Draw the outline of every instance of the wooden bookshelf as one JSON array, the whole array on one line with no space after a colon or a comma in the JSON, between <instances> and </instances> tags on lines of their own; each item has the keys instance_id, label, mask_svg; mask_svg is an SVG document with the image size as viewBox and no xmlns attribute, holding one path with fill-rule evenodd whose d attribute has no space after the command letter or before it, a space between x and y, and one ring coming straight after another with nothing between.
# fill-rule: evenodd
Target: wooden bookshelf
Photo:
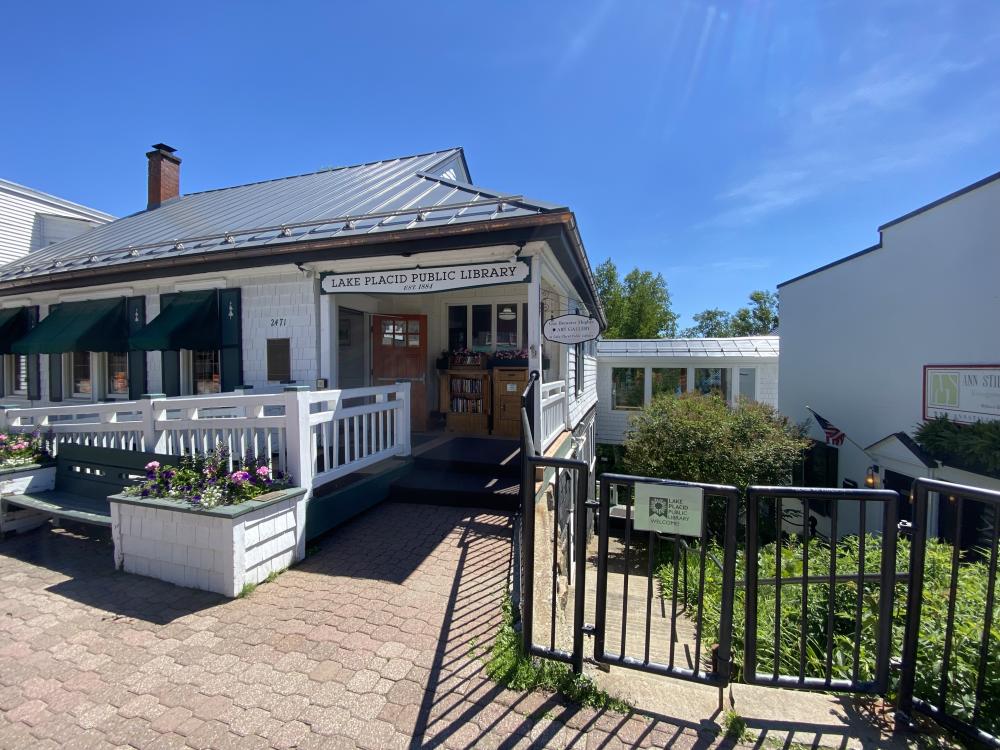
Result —
<instances>
[{"instance_id":1,"label":"wooden bookshelf","mask_svg":"<svg viewBox=\"0 0 1000 750\"><path fill-rule=\"evenodd\" d=\"M492 400L490 372L483 370L454 370L450 369L440 372L440 409L446 416L446 425L449 432L480 434L488 434Z\"/></svg>"}]
</instances>

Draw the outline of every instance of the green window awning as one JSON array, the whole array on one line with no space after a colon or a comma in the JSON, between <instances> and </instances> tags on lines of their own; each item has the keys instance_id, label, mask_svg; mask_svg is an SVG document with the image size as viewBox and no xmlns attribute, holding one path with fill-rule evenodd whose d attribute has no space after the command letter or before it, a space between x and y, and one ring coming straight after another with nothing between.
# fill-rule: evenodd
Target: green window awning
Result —
<instances>
[{"instance_id":1,"label":"green window awning","mask_svg":"<svg viewBox=\"0 0 1000 750\"><path fill-rule=\"evenodd\" d=\"M128 351L127 321L124 296L119 298L60 303L28 333L13 344L11 348L14 353L25 354L56 354L76 351L117 352Z\"/></svg>"},{"instance_id":2,"label":"green window awning","mask_svg":"<svg viewBox=\"0 0 1000 750\"><path fill-rule=\"evenodd\" d=\"M129 345L132 350L149 351L172 351L181 349L198 350L216 350L221 348L217 290L178 293L169 299L159 315L143 328L129 337Z\"/></svg>"},{"instance_id":3,"label":"green window awning","mask_svg":"<svg viewBox=\"0 0 1000 750\"><path fill-rule=\"evenodd\" d=\"M28 329L27 310L23 307L0 309L0 354L11 354L14 342L24 336Z\"/></svg>"}]
</instances>

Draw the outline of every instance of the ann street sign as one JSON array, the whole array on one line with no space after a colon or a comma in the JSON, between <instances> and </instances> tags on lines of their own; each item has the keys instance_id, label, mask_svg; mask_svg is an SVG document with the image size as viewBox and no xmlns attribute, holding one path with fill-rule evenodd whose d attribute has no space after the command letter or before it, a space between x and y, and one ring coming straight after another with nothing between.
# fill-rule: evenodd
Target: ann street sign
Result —
<instances>
[{"instance_id":1,"label":"ann street sign","mask_svg":"<svg viewBox=\"0 0 1000 750\"><path fill-rule=\"evenodd\" d=\"M926 365L924 369L924 420L943 416L955 422L972 423L979 421L1000 421L1000 365Z\"/></svg>"},{"instance_id":2,"label":"ann street sign","mask_svg":"<svg viewBox=\"0 0 1000 750\"><path fill-rule=\"evenodd\" d=\"M398 294L427 293L474 287L490 286L523 282L529 280L530 266L522 260L501 262L481 263L423 268L374 271L353 273L321 273L321 292L329 294L355 293L380 294Z\"/></svg>"}]
</instances>

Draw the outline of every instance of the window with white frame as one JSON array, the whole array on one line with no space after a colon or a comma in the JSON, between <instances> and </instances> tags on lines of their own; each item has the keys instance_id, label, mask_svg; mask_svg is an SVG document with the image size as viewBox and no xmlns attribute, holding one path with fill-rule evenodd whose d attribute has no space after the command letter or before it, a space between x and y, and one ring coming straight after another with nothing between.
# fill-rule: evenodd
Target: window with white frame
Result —
<instances>
[{"instance_id":1,"label":"window with white frame","mask_svg":"<svg viewBox=\"0 0 1000 750\"><path fill-rule=\"evenodd\" d=\"M192 386L195 394L208 394L221 392L221 380L220 357L218 350L192 352Z\"/></svg>"},{"instance_id":2,"label":"window with white frame","mask_svg":"<svg viewBox=\"0 0 1000 750\"><path fill-rule=\"evenodd\" d=\"M642 408L644 404L644 394L645 372L644 368L617 368L612 368L612 408L618 410L637 410Z\"/></svg>"},{"instance_id":3,"label":"window with white frame","mask_svg":"<svg viewBox=\"0 0 1000 750\"><path fill-rule=\"evenodd\" d=\"M93 395L93 386L91 368L91 359L90 352L74 352L70 354L70 373L71 389L72 395L78 397Z\"/></svg>"},{"instance_id":4,"label":"window with white frame","mask_svg":"<svg viewBox=\"0 0 1000 750\"><path fill-rule=\"evenodd\" d=\"M583 343L577 343L574 348L575 358L574 365L575 387L575 394L578 396L582 394L584 389L585 375L585 347Z\"/></svg>"},{"instance_id":5,"label":"window with white frame","mask_svg":"<svg viewBox=\"0 0 1000 750\"><path fill-rule=\"evenodd\" d=\"M489 353L500 350L516 351L527 347L527 307L524 303L506 302L485 304L449 304L447 311L447 338L449 351L468 349L478 352Z\"/></svg>"},{"instance_id":6,"label":"window with white frame","mask_svg":"<svg viewBox=\"0 0 1000 750\"><path fill-rule=\"evenodd\" d=\"M651 368L651 387L652 397L655 398L660 394L680 395L686 391L687 372L687 368Z\"/></svg>"},{"instance_id":7,"label":"window with white frame","mask_svg":"<svg viewBox=\"0 0 1000 750\"><path fill-rule=\"evenodd\" d=\"M107 354L106 365L106 391L108 396L127 396L129 391L128 374L128 354L124 352L112 352Z\"/></svg>"}]
</instances>

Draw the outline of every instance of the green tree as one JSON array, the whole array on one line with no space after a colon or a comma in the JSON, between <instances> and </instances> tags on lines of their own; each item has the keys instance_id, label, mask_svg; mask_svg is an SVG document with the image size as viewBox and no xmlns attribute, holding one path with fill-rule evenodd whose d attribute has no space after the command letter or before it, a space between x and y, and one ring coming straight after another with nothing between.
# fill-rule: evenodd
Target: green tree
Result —
<instances>
[{"instance_id":1,"label":"green tree","mask_svg":"<svg viewBox=\"0 0 1000 750\"><path fill-rule=\"evenodd\" d=\"M705 310L694 315L695 326L687 329L683 332L683 337L727 337L732 335L732 316L727 312L717 308Z\"/></svg>"},{"instance_id":2,"label":"green tree","mask_svg":"<svg viewBox=\"0 0 1000 750\"><path fill-rule=\"evenodd\" d=\"M772 292L757 290L749 294L749 305L740 308L732 314L717 308L707 309L694 315L695 325L684 330L682 335L686 337L721 337L767 335L774 331L778 326L778 297Z\"/></svg>"},{"instance_id":3,"label":"green tree","mask_svg":"<svg viewBox=\"0 0 1000 750\"><path fill-rule=\"evenodd\" d=\"M612 260L608 259L596 268L595 281L608 321L608 328L603 334L605 338L649 338L672 337L677 335L677 316L671 309L670 298L666 283L661 274L635 268L622 278Z\"/></svg>"}]
</instances>

